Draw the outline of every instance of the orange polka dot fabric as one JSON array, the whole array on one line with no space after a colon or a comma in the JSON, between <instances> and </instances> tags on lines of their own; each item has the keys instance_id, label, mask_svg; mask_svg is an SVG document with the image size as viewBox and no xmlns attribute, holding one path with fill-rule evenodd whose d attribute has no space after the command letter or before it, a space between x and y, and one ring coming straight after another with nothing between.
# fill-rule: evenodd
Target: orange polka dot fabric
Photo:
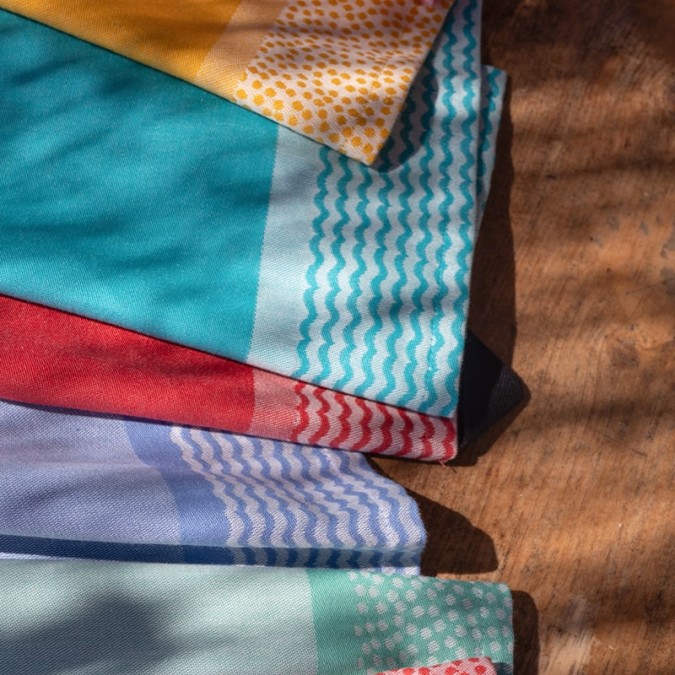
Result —
<instances>
[{"instance_id":1,"label":"orange polka dot fabric","mask_svg":"<svg viewBox=\"0 0 675 675\"><path fill-rule=\"evenodd\" d=\"M415 0L293 0L283 9L273 27L262 41L254 58L250 61L233 93L234 101L363 163L372 164L387 139L406 98L410 86L442 25L453 0L440 0L431 8Z\"/></svg>"}]
</instances>

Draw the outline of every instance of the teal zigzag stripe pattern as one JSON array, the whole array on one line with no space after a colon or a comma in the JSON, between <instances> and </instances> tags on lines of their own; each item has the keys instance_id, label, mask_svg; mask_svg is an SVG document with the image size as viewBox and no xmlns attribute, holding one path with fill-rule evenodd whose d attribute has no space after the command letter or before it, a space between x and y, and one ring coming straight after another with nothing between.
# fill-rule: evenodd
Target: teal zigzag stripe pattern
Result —
<instances>
[{"instance_id":1,"label":"teal zigzag stripe pattern","mask_svg":"<svg viewBox=\"0 0 675 675\"><path fill-rule=\"evenodd\" d=\"M317 183L312 235L309 245L311 261L305 276L304 315L301 326L294 377L427 413L451 417L455 413L468 300L469 277L475 234L477 175L479 165L484 179L486 166L478 164L479 104L491 105L481 94L482 78L479 57L480 3L476 0L459 0L450 14L444 30L413 85L409 100L378 162L370 169L324 150L318 154L322 167Z\"/></svg>"}]
</instances>

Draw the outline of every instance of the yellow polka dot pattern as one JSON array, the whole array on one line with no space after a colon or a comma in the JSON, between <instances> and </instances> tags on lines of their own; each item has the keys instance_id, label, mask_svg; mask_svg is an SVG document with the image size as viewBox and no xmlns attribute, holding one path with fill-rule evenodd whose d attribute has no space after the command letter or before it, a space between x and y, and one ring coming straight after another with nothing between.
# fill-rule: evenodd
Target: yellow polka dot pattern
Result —
<instances>
[{"instance_id":1,"label":"yellow polka dot pattern","mask_svg":"<svg viewBox=\"0 0 675 675\"><path fill-rule=\"evenodd\" d=\"M273 28L263 40L256 55L248 65L233 93L234 101L315 140L367 164L372 164L389 135L406 97L413 79L441 27L452 0L442 0L429 9L416 0L291 0L280 14Z\"/></svg>"}]
</instances>

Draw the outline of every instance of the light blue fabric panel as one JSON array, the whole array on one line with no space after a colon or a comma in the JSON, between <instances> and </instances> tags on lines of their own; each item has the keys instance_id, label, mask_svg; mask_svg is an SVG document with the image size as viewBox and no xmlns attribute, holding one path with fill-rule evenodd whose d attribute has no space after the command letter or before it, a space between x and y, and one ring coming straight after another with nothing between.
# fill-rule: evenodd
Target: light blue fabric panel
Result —
<instances>
[{"instance_id":1,"label":"light blue fabric panel","mask_svg":"<svg viewBox=\"0 0 675 675\"><path fill-rule=\"evenodd\" d=\"M94 562L14 561L0 561L0 673L11 675L317 675L317 659L309 582L303 570L278 570L262 568L228 568L176 565L150 565Z\"/></svg>"},{"instance_id":2,"label":"light blue fabric panel","mask_svg":"<svg viewBox=\"0 0 675 675\"><path fill-rule=\"evenodd\" d=\"M343 568L373 568L417 572L426 536L414 501L403 488L373 470L363 455L182 427L67 412L0 402L0 551L17 554L133 560Z\"/></svg>"},{"instance_id":3,"label":"light blue fabric panel","mask_svg":"<svg viewBox=\"0 0 675 675\"><path fill-rule=\"evenodd\" d=\"M61 534L73 539L118 542L181 544L177 511L171 491L159 471L147 465L134 451L120 420L112 417L85 415L0 401L0 534L50 538Z\"/></svg>"},{"instance_id":4,"label":"light blue fabric panel","mask_svg":"<svg viewBox=\"0 0 675 675\"><path fill-rule=\"evenodd\" d=\"M0 136L3 145L0 154L0 285L2 292L135 329L159 337L244 359L249 351L260 255L274 159L277 125L183 82L31 21L0 10Z\"/></svg>"}]
</instances>

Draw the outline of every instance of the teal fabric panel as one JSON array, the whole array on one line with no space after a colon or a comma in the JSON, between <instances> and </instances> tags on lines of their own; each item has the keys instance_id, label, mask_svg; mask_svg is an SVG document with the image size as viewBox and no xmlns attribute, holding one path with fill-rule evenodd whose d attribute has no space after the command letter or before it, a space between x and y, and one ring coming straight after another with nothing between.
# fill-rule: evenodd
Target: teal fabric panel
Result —
<instances>
[{"instance_id":1,"label":"teal fabric panel","mask_svg":"<svg viewBox=\"0 0 675 675\"><path fill-rule=\"evenodd\" d=\"M0 154L0 267L4 292L215 352L227 343L231 358L244 359L248 353L255 308L259 262L275 153L277 125L185 83L10 13L0 11L0 136L3 145Z\"/></svg>"},{"instance_id":2,"label":"teal fabric panel","mask_svg":"<svg viewBox=\"0 0 675 675\"><path fill-rule=\"evenodd\" d=\"M477 655L488 656L495 664L500 675L511 674L513 663L512 599L508 587L503 584L446 580L429 577L405 577L374 572L307 570L311 586L319 675L350 673L378 673L382 670L436 664Z\"/></svg>"}]
</instances>

